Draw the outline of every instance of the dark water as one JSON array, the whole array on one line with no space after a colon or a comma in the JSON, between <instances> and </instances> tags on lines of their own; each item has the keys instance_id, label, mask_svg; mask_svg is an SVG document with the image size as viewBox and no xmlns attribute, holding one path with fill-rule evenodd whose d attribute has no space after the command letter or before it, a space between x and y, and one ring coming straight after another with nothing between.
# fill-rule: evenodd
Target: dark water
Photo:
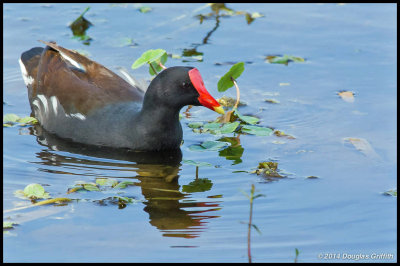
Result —
<instances>
[{"instance_id":1,"label":"dark water","mask_svg":"<svg viewBox=\"0 0 400 266\"><path fill-rule=\"evenodd\" d=\"M135 5L91 4L85 18L94 24L85 32L92 40L85 42L74 38L68 25L89 5L83 4L5 4L3 8L4 31L3 36L3 112L26 116L31 114L26 91L17 60L22 52L35 46L42 46L37 40L54 40L66 48L83 50L93 59L114 70L118 67L129 69L134 60L148 49L162 48L173 54L181 55L191 49L203 56L200 62L195 57L169 58L167 65L191 65L199 69L211 94L219 98L216 83L234 62L245 61L245 70L238 80L242 99L247 105L240 108L241 113L261 117L260 125L274 127L297 138L291 139L273 136L240 135L243 156L236 160L229 160L218 151L195 152L188 149L190 145L223 137L195 133L186 125L191 122L213 120L217 115L205 108L195 107L190 110L191 117L182 117L184 143L181 154L134 154L108 150L84 148L44 134L39 127L22 127L3 128L3 201L3 221L10 220L20 224L3 234L3 260L9 262L247 262L247 224L249 213L249 201L240 190L248 192L254 183L258 192L267 195L254 200L253 222L262 232L252 231L251 246L252 262L294 262L296 247L300 252L298 262L397 262L397 198L381 194L396 187L397 157L396 75L397 71L396 8L395 4L231 4L227 6L237 11L259 12L265 15L248 25L243 15L213 17L200 23L195 15L211 13L211 8L203 4L149 4L153 9L148 13L140 13ZM65 194L76 181L94 182L98 176L133 181L136 185L125 188L120 195L135 198L136 202L121 209L102 199L117 195L112 191ZM32 203L15 197L13 193L31 183L40 183L54 197L68 197L78 199L64 206L43 206L16 210ZM182 187L195 180L195 166L181 162L181 159L211 163L213 167L199 167L199 177L212 181L212 187L208 191L188 193ZM276 161L288 177L272 181L264 177L244 172L254 170L260 161ZM287 54L306 58L305 63L269 64L264 61L266 55ZM343 139L348 137L362 139L371 146L358 150ZM138 79L150 79L145 67L128 71ZM336 94L343 90L355 92L354 102L346 102ZM235 92L232 88L224 94L235 98ZM265 99L279 100L278 104L266 103ZM128 45L125 38L131 38L133 42ZM319 179L306 179L315 175Z\"/></svg>"}]
</instances>

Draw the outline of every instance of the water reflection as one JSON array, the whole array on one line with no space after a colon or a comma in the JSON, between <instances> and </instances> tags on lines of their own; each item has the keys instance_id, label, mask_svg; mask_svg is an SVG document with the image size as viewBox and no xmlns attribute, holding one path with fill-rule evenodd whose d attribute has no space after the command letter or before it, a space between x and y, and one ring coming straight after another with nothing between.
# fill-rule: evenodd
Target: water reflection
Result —
<instances>
[{"instance_id":1,"label":"water reflection","mask_svg":"<svg viewBox=\"0 0 400 266\"><path fill-rule=\"evenodd\" d=\"M212 201L208 202L198 201L191 194L181 192L181 187L178 182L182 156L181 150L165 152L138 152L122 149L103 148L75 143L69 141L48 133L39 124L31 128L31 134L36 135L38 143L48 148L36 153L41 162L35 162L44 166L38 170L59 174L65 174L83 176L95 175L89 170L95 170L97 177L121 178L121 170L125 178L132 178L136 179L135 185L141 188L141 192L145 199L143 210L149 214L149 223L158 229L167 237L175 237L194 238L199 236L202 231L206 230L207 219L220 217L209 213L220 209L219 202ZM101 175L97 174L98 170L101 170ZM89 157L82 158L82 154ZM62 152L68 152L67 156Z\"/></svg>"}]
</instances>

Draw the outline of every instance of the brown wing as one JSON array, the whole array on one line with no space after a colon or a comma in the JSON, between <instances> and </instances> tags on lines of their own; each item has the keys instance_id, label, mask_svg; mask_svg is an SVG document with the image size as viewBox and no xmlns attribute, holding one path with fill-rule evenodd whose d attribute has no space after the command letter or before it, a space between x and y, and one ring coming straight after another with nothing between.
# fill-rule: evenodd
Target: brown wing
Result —
<instances>
[{"instance_id":1,"label":"brown wing","mask_svg":"<svg viewBox=\"0 0 400 266\"><path fill-rule=\"evenodd\" d=\"M55 95L67 113L74 113L78 112L85 115L98 108L104 107L105 105L120 102L132 101L141 102L143 99L143 94L141 90L133 86L117 75L103 66L93 61L78 53L59 46L55 43L41 41L47 45L42 53L37 70L37 78L36 87L32 91L32 97L38 94L42 94L49 98Z\"/></svg>"}]
</instances>

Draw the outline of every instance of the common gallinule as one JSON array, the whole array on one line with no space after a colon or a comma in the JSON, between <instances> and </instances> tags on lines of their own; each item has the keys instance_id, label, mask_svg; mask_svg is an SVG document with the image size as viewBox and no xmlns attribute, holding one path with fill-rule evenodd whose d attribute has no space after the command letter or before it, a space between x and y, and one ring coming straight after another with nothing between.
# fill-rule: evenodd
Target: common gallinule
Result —
<instances>
[{"instance_id":1,"label":"common gallinule","mask_svg":"<svg viewBox=\"0 0 400 266\"><path fill-rule=\"evenodd\" d=\"M42 42L48 45L44 48L36 47L23 53L19 61L24 80L28 88L28 95L33 115L46 130L59 136L80 143L145 151L179 149L182 139L182 129L179 120L179 110L186 105L204 106L219 113L224 112L221 106L207 91L197 68L180 66L167 68L158 74L151 82L145 93L139 88L130 84L110 70L78 53L59 46L53 42Z\"/></svg>"}]
</instances>

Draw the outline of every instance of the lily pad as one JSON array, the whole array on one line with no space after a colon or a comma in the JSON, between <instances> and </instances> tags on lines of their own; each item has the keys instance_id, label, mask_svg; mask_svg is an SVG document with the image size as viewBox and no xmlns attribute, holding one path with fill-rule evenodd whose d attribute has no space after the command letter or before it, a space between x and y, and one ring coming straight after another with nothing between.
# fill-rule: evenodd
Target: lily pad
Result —
<instances>
[{"instance_id":1,"label":"lily pad","mask_svg":"<svg viewBox=\"0 0 400 266\"><path fill-rule=\"evenodd\" d=\"M101 186L111 186L113 187L118 184L118 181L116 179L110 178L96 178L96 184L100 185Z\"/></svg>"},{"instance_id":2,"label":"lily pad","mask_svg":"<svg viewBox=\"0 0 400 266\"><path fill-rule=\"evenodd\" d=\"M3 229L11 229L14 227L12 226L17 224L18 223L10 222L4 222L3 220Z\"/></svg>"},{"instance_id":3,"label":"lily pad","mask_svg":"<svg viewBox=\"0 0 400 266\"><path fill-rule=\"evenodd\" d=\"M258 136L269 136L273 133L273 129L264 127L249 125L243 125L242 128L242 132Z\"/></svg>"},{"instance_id":4,"label":"lily pad","mask_svg":"<svg viewBox=\"0 0 400 266\"><path fill-rule=\"evenodd\" d=\"M248 124L252 124L253 125L257 123L258 121L259 123L259 119L255 117L249 116L241 115L237 109L234 109L234 112L236 116L238 116L239 119Z\"/></svg>"},{"instance_id":5,"label":"lily pad","mask_svg":"<svg viewBox=\"0 0 400 266\"><path fill-rule=\"evenodd\" d=\"M230 144L226 142L214 141L206 141L199 145L196 144L192 145L189 146L189 150L194 151L215 151L220 149L229 145Z\"/></svg>"},{"instance_id":6,"label":"lily pad","mask_svg":"<svg viewBox=\"0 0 400 266\"><path fill-rule=\"evenodd\" d=\"M277 55L271 55L266 57L266 59L269 63L282 64L288 65L289 62L304 62L305 60L304 58L288 55L284 54L286 55L281 56Z\"/></svg>"},{"instance_id":7,"label":"lily pad","mask_svg":"<svg viewBox=\"0 0 400 266\"><path fill-rule=\"evenodd\" d=\"M33 117L30 117L30 116L22 118L15 114L7 114L3 116L3 127L10 127L14 125L23 126L30 125L38 123L37 119Z\"/></svg>"},{"instance_id":8,"label":"lily pad","mask_svg":"<svg viewBox=\"0 0 400 266\"><path fill-rule=\"evenodd\" d=\"M23 197L33 199L45 199L50 198L50 197L49 193L45 192L45 189L39 184L30 184L26 186L22 192L22 190L18 190L13 194L18 197Z\"/></svg>"},{"instance_id":9,"label":"lily pad","mask_svg":"<svg viewBox=\"0 0 400 266\"><path fill-rule=\"evenodd\" d=\"M155 61L161 57L166 53L166 51L162 49L154 49L156 50L150 49L142 54L132 65L131 68L134 69L138 68L143 65L147 63L150 63Z\"/></svg>"},{"instance_id":10,"label":"lily pad","mask_svg":"<svg viewBox=\"0 0 400 266\"><path fill-rule=\"evenodd\" d=\"M114 186L115 189L123 189L127 187L129 185L134 185L134 182L130 181L123 181Z\"/></svg>"},{"instance_id":11,"label":"lily pad","mask_svg":"<svg viewBox=\"0 0 400 266\"><path fill-rule=\"evenodd\" d=\"M191 128L195 128L193 129L198 128L199 128L203 126L204 123L202 122L192 122L194 123L190 123L187 125Z\"/></svg>"},{"instance_id":12,"label":"lily pad","mask_svg":"<svg viewBox=\"0 0 400 266\"><path fill-rule=\"evenodd\" d=\"M397 189L390 189L392 190L385 191L383 194L385 195L397 197Z\"/></svg>"},{"instance_id":13,"label":"lily pad","mask_svg":"<svg viewBox=\"0 0 400 266\"><path fill-rule=\"evenodd\" d=\"M219 92L223 92L235 85L234 84L232 80L232 78L235 80L241 75L244 70L244 62L239 62L234 65L231 68L219 81L218 84L218 90Z\"/></svg>"},{"instance_id":14,"label":"lily pad","mask_svg":"<svg viewBox=\"0 0 400 266\"><path fill-rule=\"evenodd\" d=\"M151 7L147 6L141 6L143 7L139 7L138 10L142 13L147 13L151 11L153 9Z\"/></svg>"},{"instance_id":15,"label":"lily pad","mask_svg":"<svg viewBox=\"0 0 400 266\"><path fill-rule=\"evenodd\" d=\"M85 190L92 191L100 191L100 190L95 183L85 183L84 185L83 183L83 187Z\"/></svg>"}]
</instances>

